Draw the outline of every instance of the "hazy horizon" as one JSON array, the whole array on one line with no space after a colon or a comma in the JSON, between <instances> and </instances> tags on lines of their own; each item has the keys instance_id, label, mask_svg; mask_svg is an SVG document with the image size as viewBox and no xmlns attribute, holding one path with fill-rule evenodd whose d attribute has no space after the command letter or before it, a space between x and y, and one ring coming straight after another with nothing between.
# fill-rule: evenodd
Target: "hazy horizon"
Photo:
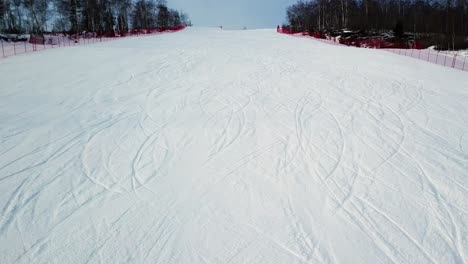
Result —
<instances>
[{"instance_id":1,"label":"hazy horizon","mask_svg":"<svg viewBox=\"0 0 468 264\"><path fill-rule=\"evenodd\" d=\"M296 0L240 0L236 1L216 0L168 0L168 5L172 8L186 12L189 16L194 26L211 27L222 26L227 29L239 29L246 27L250 29L261 28L273 28L285 21L286 11L286 7L298 1Z\"/></svg>"}]
</instances>

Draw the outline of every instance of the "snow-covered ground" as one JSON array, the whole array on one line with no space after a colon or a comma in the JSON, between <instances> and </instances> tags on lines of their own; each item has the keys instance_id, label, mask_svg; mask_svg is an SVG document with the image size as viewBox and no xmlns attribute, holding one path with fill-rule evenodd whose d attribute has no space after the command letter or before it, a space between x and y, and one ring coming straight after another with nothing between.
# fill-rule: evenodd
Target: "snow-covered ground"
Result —
<instances>
[{"instance_id":1,"label":"snow-covered ground","mask_svg":"<svg viewBox=\"0 0 468 264\"><path fill-rule=\"evenodd\" d=\"M274 30L228 31L193 28L179 33L140 38L133 38L66 49L54 49L0 61L0 263L391 263L468 263L468 73L383 51L349 48L278 34Z\"/></svg>"}]
</instances>

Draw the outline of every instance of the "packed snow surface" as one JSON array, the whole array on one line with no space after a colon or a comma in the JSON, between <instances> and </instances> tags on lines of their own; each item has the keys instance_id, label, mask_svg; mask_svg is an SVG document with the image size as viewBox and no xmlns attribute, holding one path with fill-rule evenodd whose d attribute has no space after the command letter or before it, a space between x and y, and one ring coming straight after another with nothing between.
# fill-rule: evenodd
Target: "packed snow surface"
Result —
<instances>
[{"instance_id":1,"label":"packed snow surface","mask_svg":"<svg viewBox=\"0 0 468 264\"><path fill-rule=\"evenodd\" d=\"M182 32L151 37L133 38L74 48L57 49L0 60L0 263L380 263L468 263L468 73L381 51L334 46L311 40L277 34L272 30L242 31L223 31L215 29L188 29Z\"/></svg>"}]
</instances>

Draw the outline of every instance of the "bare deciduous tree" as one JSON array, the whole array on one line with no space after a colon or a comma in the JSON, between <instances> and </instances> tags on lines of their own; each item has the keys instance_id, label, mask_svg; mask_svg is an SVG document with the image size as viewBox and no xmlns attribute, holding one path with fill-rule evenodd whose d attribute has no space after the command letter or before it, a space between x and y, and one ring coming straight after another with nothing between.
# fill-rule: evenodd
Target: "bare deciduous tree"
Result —
<instances>
[{"instance_id":1,"label":"bare deciduous tree","mask_svg":"<svg viewBox=\"0 0 468 264\"><path fill-rule=\"evenodd\" d=\"M287 9L287 16L289 24L294 31L312 31L333 30L347 28L358 30L381 31L393 30L398 21L406 31L436 36L442 46L454 48L457 42L464 42L468 34L468 22L466 18L468 14L467 6L468 0L311 0L307 1L300 1Z\"/></svg>"}]
</instances>

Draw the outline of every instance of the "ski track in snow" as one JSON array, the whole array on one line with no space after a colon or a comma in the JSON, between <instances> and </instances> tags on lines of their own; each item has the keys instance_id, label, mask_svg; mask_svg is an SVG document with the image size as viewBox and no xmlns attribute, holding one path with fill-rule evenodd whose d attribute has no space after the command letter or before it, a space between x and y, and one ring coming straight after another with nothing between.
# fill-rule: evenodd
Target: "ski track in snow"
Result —
<instances>
[{"instance_id":1,"label":"ski track in snow","mask_svg":"<svg viewBox=\"0 0 468 264\"><path fill-rule=\"evenodd\" d=\"M0 68L0 263L389 263L468 263L468 76L464 73L381 51L332 46L308 39L291 38L269 30L235 31L191 28L182 32L143 38L134 38L68 49L59 49L1 60Z\"/></svg>"}]
</instances>

